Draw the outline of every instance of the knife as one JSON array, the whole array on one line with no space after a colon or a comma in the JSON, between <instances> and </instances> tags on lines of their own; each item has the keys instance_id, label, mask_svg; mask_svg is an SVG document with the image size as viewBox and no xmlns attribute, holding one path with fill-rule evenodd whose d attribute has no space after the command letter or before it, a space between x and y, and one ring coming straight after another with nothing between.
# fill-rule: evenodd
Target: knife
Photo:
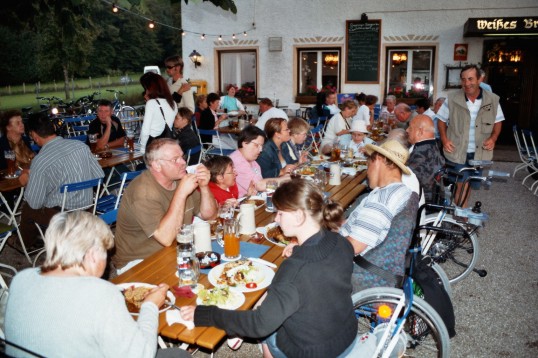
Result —
<instances>
[{"instance_id":1,"label":"knife","mask_svg":"<svg viewBox=\"0 0 538 358\"><path fill-rule=\"evenodd\" d=\"M277 265L266 260L259 258L254 258L250 257L249 260L255 262L265 265L272 268L277 268Z\"/></svg>"}]
</instances>

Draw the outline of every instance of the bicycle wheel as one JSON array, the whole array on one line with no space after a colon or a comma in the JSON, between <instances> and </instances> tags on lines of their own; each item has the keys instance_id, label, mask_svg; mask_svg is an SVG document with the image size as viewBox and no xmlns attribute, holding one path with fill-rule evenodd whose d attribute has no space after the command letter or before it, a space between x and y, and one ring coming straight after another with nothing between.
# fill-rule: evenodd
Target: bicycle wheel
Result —
<instances>
[{"instance_id":1,"label":"bicycle wheel","mask_svg":"<svg viewBox=\"0 0 538 358\"><path fill-rule=\"evenodd\" d=\"M130 106L122 106L117 112L115 115L121 120L125 120L134 118L135 116L136 118L136 112L134 108Z\"/></svg>"},{"instance_id":2,"label":"bicycle wheel","mask_svg":"<svg viewBox=\"0 0 538 358\"><path fill-rule=\"evenodd\" d=\"M423 300L415 296L413 300L413 305L404 325L403 331L407 334L407 344L405 356L412 356L424 358L435 357L445 358L450 356L450 345L448 333L442 320L435 310L427 303ZM354 294L352 297L356 315L358 320L359 335L369 332L379 323L377 315L377 308L381 305L386 305L394 309L403 293L400 289L384 287L366 289Z\"/></svg>"},{"instance_id":3,"label":"bicycle wheel","mask_svg":"<svg viewBox=\"0 0 538 358\"><path fill-rule=\"evenodd\" d=\"M445 272L452 284L457 282L463 279L471 273L479 259L479 249L477 233L474 231L467 236L438 232L427 254L431 256L434 261L440 265ZM443 220L440 227L453 230L469 232L465 224L459 223L448 214ZM425 225L432 225L437 217L437 214L427 215L425 221Z\"/></svg>"}]
</instances>

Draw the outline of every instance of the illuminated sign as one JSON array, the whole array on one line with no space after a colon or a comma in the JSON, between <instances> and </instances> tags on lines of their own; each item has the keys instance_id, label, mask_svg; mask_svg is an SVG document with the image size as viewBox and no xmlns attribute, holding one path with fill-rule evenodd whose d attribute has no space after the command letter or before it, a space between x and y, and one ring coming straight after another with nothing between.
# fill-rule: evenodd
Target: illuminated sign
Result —
<instances>
[{"instance_id":1,"label":"illuminated sign","mask_svg":"<svg viewBox=\"0 0 538 358\"><path fill-rule=\"evenodd\" d=\"M538 35L538 17L498 17L494 18L469 18L464 26L464 37L476 37L502 35Z\"/></svg>"}]
</instances>

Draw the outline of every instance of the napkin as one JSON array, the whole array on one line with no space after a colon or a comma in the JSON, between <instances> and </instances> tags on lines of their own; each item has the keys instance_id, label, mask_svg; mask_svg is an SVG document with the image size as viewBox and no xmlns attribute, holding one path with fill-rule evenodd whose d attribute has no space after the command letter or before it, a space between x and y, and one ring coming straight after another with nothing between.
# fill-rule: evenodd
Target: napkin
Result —
<instances>
[{"instance_id":1,"label":"napkin","mask_svg":"<svg viewBox=\"0 0 538 358\"><path fill-rule=\"evenodd\" d=\"M174 324L175 323L177 323L185 325L188 330L192 330L195 326L193 321L187 321L183 319L180 313L177 309L172 308L171 310L166 311L166 320L168 325L170 326Z\"/></svg>"}]
</instances>

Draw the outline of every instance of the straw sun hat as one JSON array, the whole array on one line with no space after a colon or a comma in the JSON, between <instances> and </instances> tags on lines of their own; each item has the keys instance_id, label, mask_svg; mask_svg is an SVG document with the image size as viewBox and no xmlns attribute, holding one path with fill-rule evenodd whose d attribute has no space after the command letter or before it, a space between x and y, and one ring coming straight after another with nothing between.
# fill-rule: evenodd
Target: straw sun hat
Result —
<instances>
[{"instance_id":1,"label":"straw sun hat","mask_svg":"<svg viewBox=\"0 0 538 358\"><path fill-rule=\"evenodd\" d=\"M410 170L405 165L409 157L409 151L405 148L398 142L394 140L387 140L378 146L371 144L366 144L365 149L368 155L371 155L374 151L379 153L384 156L390 160L401 169L404 174L410 174Z\"/></svg>"}]
</instances>

